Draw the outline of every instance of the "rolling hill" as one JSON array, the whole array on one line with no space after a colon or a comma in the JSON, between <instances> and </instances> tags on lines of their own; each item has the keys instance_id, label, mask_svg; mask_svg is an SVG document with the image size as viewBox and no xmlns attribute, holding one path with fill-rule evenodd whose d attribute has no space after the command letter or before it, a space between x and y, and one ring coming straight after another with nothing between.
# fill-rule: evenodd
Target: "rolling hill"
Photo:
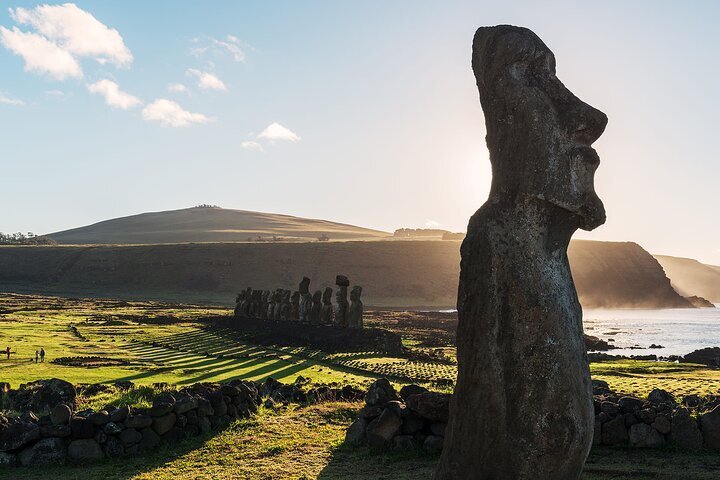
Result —
<instances>
[{"instance_id":1,"label":"rolling hill","mask_svg":"<svg viewBox=\"0 0 720 480\"><path fill-rule=\"evenodd\" d=\"M336 274L346 274L353 284L363 285L363 303L376 306L450 307L455 305L459 273L459 241L388 240L384 241L166 244L162 245L26 246L0 246L0 290L24 293L45 293L61 295L156 300L196 303L232 304L238 291L248 286L258 289L296 289L303 274L312 279L311 290L333 285ZM689 303L674 291L658 262L637 244L581 241L573 241L568 252L581 303L586 307L687 307Z\"/></svg>"},{"instance_id":2,"label":"rolling hill","mask_svg":"<svg viewBox=\"0 0 720 480\"><path fill-rule=\"evenodd\" d=\"M696 295L703 297L715 303L720 303L720 266L715 266L703 264L693 259L658 255L654 255L662 266L667 274L671 279L673 285L678 292L685 296Z\"/></svg>"},{"instance_id":3,"label":"rolling hill","mask_svg":"<svg viewBox=\"0 0 720 480\"><path fill-rule=\"evenodd\" d=\"M332 240L368 239L388 237L390 233L329 221L303 218L286 215L210 207L194 207L184 209L147 213L112 219L81 227L49 234L52 239L62 245L114 244L118 245L137 244L191 243L218 242L244 242L262 237L265 241L275 237L285 240L314 240L323 235Z\"/></svg>"}]
</instances>

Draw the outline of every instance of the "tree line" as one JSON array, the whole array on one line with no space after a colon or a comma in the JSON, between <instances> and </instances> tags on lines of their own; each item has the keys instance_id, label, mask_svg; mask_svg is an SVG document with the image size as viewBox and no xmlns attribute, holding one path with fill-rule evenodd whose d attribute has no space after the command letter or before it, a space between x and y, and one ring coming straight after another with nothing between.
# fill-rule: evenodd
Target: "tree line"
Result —
<instances>
[{"instance_id":1,"label":"tree line","mask_svg":"<svg viewBox=\"0 0 720 480\"><path fill-rule=\"evenodd\" d=\"M24 234L19 232L15 233L9 233L7 234L0 232L0 245L55 245L58 243L51 238L46 236L38 236L31 232Z\"/></svg>"}]
</instances>

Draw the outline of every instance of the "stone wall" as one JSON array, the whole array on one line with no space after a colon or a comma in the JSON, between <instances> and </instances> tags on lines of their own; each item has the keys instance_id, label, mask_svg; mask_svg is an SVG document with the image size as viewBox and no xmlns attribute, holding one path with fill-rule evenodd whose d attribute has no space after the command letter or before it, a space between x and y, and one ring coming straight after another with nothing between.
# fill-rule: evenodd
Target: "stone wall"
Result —
<instances>
[{"instance_id":1,"label":"stone wall","mask_svg":"<svg viewBox=\"0 0 720 480\"><path fill-rule=\"evenodd\" d=\"M109 405L100 411L88 410L76 411L76 387L59 379L43 380L22 386L17 390L8 389L2 400L11 404L18 417L10 417L0 414L0 467L9 466L60 465L68 463L82 463L123 456L131 456L154 450L161 445L174 443L191 436L206 435L227 425L234 420L252 416L263 402L269 407L279 402L295 402L304 403L335 399L356 400L362 397L362 392L352 387L332 388L323 386L305 389L298 383L286 384L270 379L263 383L236 380L223 384L200 383L177 390L168 389L154 397L151 408L119 407ZM122 382L118 388L133 388L129 382ZM47 412L38 417L32 410ZM104 385L86 387L102 390Z\"/></svg>"},{"instance_id":2,"label":"stone wall","mask_svg":"<svg viewBox=\"0 0 720 480\"><path fill-rule=\"evenodd\" d=\"M720 396L702 397L691 395L678 399L663 390L655 389L644 399L611 391L605 382L593 380L593 388L595 416L593 444L598 445L656 448L667 445L682 449L695 450L703 448L720 449ZM439 453L442 449L446 425L449 415L450 394L431 392L417 385L404 386L398 394L387 380L377 380L366 393L365 406L359 411L359 417L346 431L346 443L353 445L365 445L378 450L424 450L430 453Z\"/></svg>"}]
</instances>

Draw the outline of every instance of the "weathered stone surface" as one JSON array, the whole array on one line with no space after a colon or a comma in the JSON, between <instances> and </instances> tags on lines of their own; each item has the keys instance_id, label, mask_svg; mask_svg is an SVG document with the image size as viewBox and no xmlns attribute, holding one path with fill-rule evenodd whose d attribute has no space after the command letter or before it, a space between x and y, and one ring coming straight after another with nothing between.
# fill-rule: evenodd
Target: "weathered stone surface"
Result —
<instances>
[{"instance_id":1,"label":"weathered stone surface","mask_svg":"<svg viewBox=\"0 0 720 480\"><path fill-rule=\"evenodd\" d=\"M369 422L367 418L361 417L359 419L352 423L346 432L345 439L345 443L357 446L365 444L366 440L366 430L368 426Z\"/></svg>"},{"instance_id":2,"label":"weathered stone surface","mask_svg":"<svg viewBox=\"0 0 720 480\"><path fill-rule=\"evenodd\" d=\"M57 404L51 411L50 416L51 420L54 425L67 425L72 415L72 411L68 405L62 404Z\"/></svg>"},{"instance_id":3,"label":"weathered stone surface","mask_svg":"<svg viewBox=\"0 0 720 480\"><path fill-rule=\"evenodd\" d=\"M110 421L117 423L123 422L128 416L130 414L130 410L129 406L122 406L110 412Z\"/></svg>"},{"instance_id":4,"label":"weathered stone surface","mask_svg":"<svg viewBox=\"0 0 720 480\"><path fill-rule=\"evenodd\" d=\"M658 405L664 403L669 403L674 404L676 403L674 398L671 394L666 391L661 389L655 388L650 393L648 396L648 400L653 404Z\"/></svg>"},{"instance_id":5,"label":"weathered stone surface","mask_svg":"<svg viewBox=\"0 0 720 480\"><path fill-rule=\"evenodd\" d=\"M423 449L427 452L431 454L436 454L440 453L443 449L445 439L443 437L434 435L430 435L426 437L423 443Z\"/></svg>"},{"instance_id":6,"label":"weathered stone surface","mask_svg":"<svg viewBox=\"0 0 720 480\"><path fill-rule=\"evenodd\" d=\"M403 419L402 434L409 435L414 435L418 433L423 430L427 422L422 418L416 414L411 414Z\"/></svg>"},{"instance_id":7,"label":"weathered stone surface","mask_svg":"<svg viewBox=\"0 0 720 480\"><path fill-rule=\"evenodd\" d=\"M54 425L44 425L40 427L42 437L55 437L62 438L69 437L72 433L72 428L68 425Z\"/></svg>"},{"instance_id":8,"label":"weathered stone surface","mask_svg":"<svg viewBox=\"0 0 720 480\"><path fill-rule=\"evenodd\" d=\"M149 413L151 417L160 417L172 412L174 408L174 404L166 403L157 403L152 406Z\"/></svg>"},{"instance_id":9,"label":"weathered stone surface","mask_svg":"<svg viewBox=\"0 0 720 480\"><path fill-rule=\"evenodd\" d=\"M700 417L700 421L703 439L706 447L714 449L720 449L720 406L717 406L709 412L704 414Z\"/></svg>"},{"instance_id":10,"label":"weathered stone surface","mask_svg":"<svg viewBox=\"0 0 720 480\"><path fill-rule=\"evenodd\" d=\"M620 410L624 413L631 413L635 412L639 410L643 407L643 401L637 398L628 396L624 396L619 399L618 404Z\"/></svg>"},{"instance_id":11,"label":"weathered stone surface","mask_svg":"<svg viewBox=\"0 0 720 480\"><path fill-rule=\"evenodd\" d=\"M406 400L407 407L422 417L435 422L447 422L449 417L449 412L451 395L437 392L427 392L408 396Z\"/></svg>"},{"instance_id":12,"label":"weathered stone surface","mask_svg":"<svg viewBox=\"0 0 720 480\"><path fill-rule=\"evenodd\" d=\"M651 425L663 435L667 435L671 430L672 426L670 421L667 416L661 415L657 415L654 421Z\"/></svg>"},{"instance_id":13,"label":"weathered stone surface","mask_svg":"<svg viewBox=\"0 0 720 480\"><path fill-rule=\"evenodd\" d=\"M20 464L24 466L53 465L61 465L66 462L67 454L67 449L64 441L59 438L46 438L39 441L32 446L22 451L18 456Z\"/></svg>"},{"instance_id":14,"label":"weathered stone surface","mask_svg":"<svg viewBox=\"0 0 720 480\"><path fill-rule=\"evenodd\" d=\"M332 324L334 314L332 304L332 295L333 291L331 287L326 287L323 292L322 297L322 304L320 316L321 316L321 323L327 325Z\"/></svg>"},{"instance_id":15,"label":"weathered stone surface","mask_svg":"<svg viewBox=\"0 0 720 480\"><path fill-rule=\"evenodd\" d=\"M402 424L402 419L391 410L387 409L378 417L370 422L366 432L368 445L372 448L379 449L383 449L390 445L391 440L400 432Z\"/></svg>"},{"instance_id":16,"label":"weathered stone surface","mask_svg":"<svg viewBox=\"0 0 720 480\"><path fill-rule=\"evenodd\" d=\"M645 408L635 413L636 417L641 421L647 424L651 424L656 420L657 414L654 408Z\"/></svg>"},{"instance_id":17,"label":"weathered stone surface","mask_svg":"<svg viewBox=\"0 0 720 480\"><path fill-rule=\"evenodd\" d=\"M125 448L123 442L119 438L115 437L109 437L103 446L103 450L105 454L109 458L116 458L122 456L125 452Z\"/></svg>"},{"instance_id":18,"label":"weathered stone surface","mask_svg":"<svg viewBox=\"0 0 720 480\"><path fill-rule=\"evenodd\" d=\"M363 315L364 307L362 301L361 302L362 287L356 285L350 292L350 304L347 315L347 325L351 328L363 328Z\"/></svg>"},{"instance_id":19,"label":"weathered stone surface","mask_svg":"<svg viewBox=\"0 0 720 480\"><path fill-rule=\"evenodd\" d=\"M104 453L102 447L93 439L81 439L70 442L67 452L69 458L79 462L96 461L104 458Z\"/></svg>"},{"instance_id":20,"label":"weathered stone surface","mask_svg":"<svg viewBox=\"0 0 720 480\"><path fill-rule=\"evenodd\" d=\"M202 434L208 434L211 430L211 424L209 418L205 416L199 418L198 422L198 426Z\"/></svg>"},{"instance_id":21,"label":"weathered stone surface","mask_svg":"<svg viewBox=\"0 0 720 480\"><path fill-rule=\"evenodd\" d=\"M429 392L427 388L417 385L412 384L410 385L406 385L401 388L399 392L400 396L405 402L409 396L415 394L424 393Z\"/></svg>"},{"instance_id":22,"label":"weathered stone surface","mask_svg":"<svg viewBox=\"0 0 720 480\"><path fill-rule=\"evenodd\" d=\"M57 405L63 403L70 405L74 405L77 392L73 384L61 379L54 378L47 380L40 380L26 384L25 388L33 391L32 398L28 409L35 411L41 411L51 409Z\"/></svg>"},{"instance_id":23,"label":"weathered stone surface","mask_svg":"<svg viewBox=\"0 0 720 480\"><path fill-rule=\"evenodd\" d=\"M696 421L685 413L673 415L671 422L672 427L668 439L671 443L681 448L693 450L700 449L703 443L703 438Z\"/></svg>"},{"instance_id":24,"label":"weathered stone surface","mask_svg":"<svg viewBox=\"0 0 720 480\"><path fill-rule=\"evenodd\" d=\"M594 173L600 159L590 145L602 134L608 120L604 114L579 100L555 76L555 56L531 30L506 25L478 29L473 42L473 66L485 118L493 175L489 199L471 219L461 249L461 268L458 304L457 352L459 371L443 453L435 480L478 478L521 478L564 480L578 479L592 442L594 410L582 328L582 315L567 259L568 242L577 228L591 230L606 221L603 205L594 190ZM511 454L521 448L522 455Z\"/></svg>"},{"instance_id":25,"label":"weathered stone surface","mask_svg":"<svg viewBox=\"0 0 720 480\"><path fill-rule=\"evenodd\" d=\"M122 432L122 428L117 424L113 422L109 422L103 426L103 432L107 435L118 435Z\"/></svg>"},{"instance_id":26,"label":"weathered stone surface","mask_svg":"<svg viewBox=\"0 0 720 480\"><path fill-rule=\"evenodd\" d=\"M349 308L349 304L347 298L347 286L343 285L339 285L335 295L335 308L334 310L335 324L341 326L348 326L348 319L347 317Z\"/></svg>"},{"instance_id":27,"label":"weathered stone surface","mask_svg":"<svg viewBox=\"0 0 720 480\"><path fill-rule=\"evenodd\" d=\"M138 445L141 451L145 451L150 450L154 448L159 444L161 440L159 436L150 428L145 428L140 432L142 437Z\"/></svg>"},{"instance_id":28,"label":"weathered stone surface","mask_svg":"<svg viewBox=\"0 0 720 480\"><path fill-rule=\"evenodd\" d=\"M413 435L399 435L395 437L394 436L392 448L395 450L404 451L411 451L418 450L421 446L420 442L415 439Z\"/></svg>"},{"instance_id":29,"label":"weathered stone surface","mask_svg":"<svg viewBox=\"0 0 720 480\"><path fill-rule=\"evenodd\" d=\"M623 416L618 416L602 424L602 443L605 445L618 445L626 443L628 439L628 434Z\"/></svg>"},{"instance_id":30,"label":"weathered stone surface","mask_svg":"<svg viewBox=\"0 0 720 480\"><path fill-rule=\"evenodd\" d=\"M95 426L91 421L84 417L74 416L70 422L70 426L72 430L72 434L75 439L89 439L94 437L95 431Z\"/></svg>"},{"instance_id":31,"label":"weathered stone surface","mask_svg":"<svg viewBox=\"0 0 720 480\"><path fill-rule=\"evenodd\" d=\"M149 415L143 414L138 414L136 415L130 415L125 419L124 424L129 428L141 429L151 427L153 419Z\"/></svg>"},{"instance_id":32,"label":"weathered stone surface","mask_svg":"<svg viewBox=\"0 0 720 480\"><path fill-rule=\"evenodd\" d=\"M644 423L638 423L630 427L628 431L629 444L636 447L656 448L664 445L665 441L664 436L657 431L656 429L649 425Z\"/></svg>"},{"instance_id":33,"label":"weathered stone surface","mask_svg":"<svg viewBox=\"0 0 720 480\"><path fill-rule=\"evenodd\" d=\"M380 406L390 401L397 400L400 398L394 388L387 379L382 378L375 381L370 387L366 395L365 402L367 406Z\"/></svg>"},{"instance_id":34,"label":"weathered stone surface","mask_svg":"<svg viewBox=\"0 0 720 480\"><path fill-rule=\"evenodd\" d=\"M161 436L169 431L175 424L177 417L173 411L162 416L153 418L152 428L157 434Z\"/></svg>"},{"instance_id":35,"label":"weathered stone surface","mask_svg":"<svg viewBox=\"0 0 720 480\"><path fill-rule=\"evenodd\" d=\"M593 434L593 440L592 444L595 445L601 445L602 443L602 423L600 419L599 419L597 415L595 418Z\"/></svg>"},{"instance_id":36,"label":"weathered stone surface","mask_svg":"<svg viewBox=\"0 0 720 480\"><path fill-rule=\"evenodd\" d=\"M142 439L142 435L137 429L133 428L128 428L124 430L119 434L119 438L123 443L124 445L128 446L137 443Z\"/></svg>"},{"instance_id":37,"label":"weathered stone surface","mask_svg":"<svg viewBox=\"0 0 720 480\"><path fill-rule=\"evenodd\" d=\"M107 424L110 420L110 416L108 412L104 410L102 410L92 414L88 416L88 420L92 422L95 426L101 426Z\"/></svg>"},{"instance_id":38,"label":"weathered stone surface","mask_svg":"<svg viewBox=\"0 0 720 480\"><path fill-rule=\"evenodd\" d=\"M0 430L0 452L5 452L15 450L20 448L40 438L41 434L39 425L32 423L14 423L5 428Z\"/></svg>"},{"instance_id":39,"label":"weathered stone surface","mask_svg":"<svg viewBox=\"0 0 720 480\"><path fill-rule=\"evenodd\" d=\"M5 467L12 467L17 465L18 461L17 456L14 454L4 452L0 452L0 468Z\"/></svg>"}]
</instances>

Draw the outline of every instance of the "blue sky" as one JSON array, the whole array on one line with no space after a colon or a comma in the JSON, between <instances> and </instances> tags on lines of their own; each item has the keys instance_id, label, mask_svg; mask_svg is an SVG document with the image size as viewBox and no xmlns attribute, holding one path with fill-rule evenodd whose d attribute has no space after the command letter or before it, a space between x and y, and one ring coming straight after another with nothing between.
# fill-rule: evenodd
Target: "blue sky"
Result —
<instances>
[{"instance_id":1,"label":"blue sky","mask_svg":"<svg viewBox=\"0 0 720 480\"><path fill-rule=\"evenodd\" d=\"M715 138L718 124L720 63L720 8L716 2L490 2L474 1L264 2L176 1L75 2L76 7L43 10L38 2L2 1L0 38L0 230L46 233L123 215L186 207L202 203L328 219L388 230L406 226L437 226L460 231L487 196L490 172L484 140L485 128L470 65L471 38L477 26L508 23L532 27L556 54L559 78L581 98L605 112L611 121L596 146L602 158L596 186L608 209L608 224L581 238L636 241L652 252L689 256L720 265L720 227L717 223L719 162ZM27 47L28 34L62 50L50 59ZM168 90L181 83L188 91Z\"/></svg>"}]
</instances>

